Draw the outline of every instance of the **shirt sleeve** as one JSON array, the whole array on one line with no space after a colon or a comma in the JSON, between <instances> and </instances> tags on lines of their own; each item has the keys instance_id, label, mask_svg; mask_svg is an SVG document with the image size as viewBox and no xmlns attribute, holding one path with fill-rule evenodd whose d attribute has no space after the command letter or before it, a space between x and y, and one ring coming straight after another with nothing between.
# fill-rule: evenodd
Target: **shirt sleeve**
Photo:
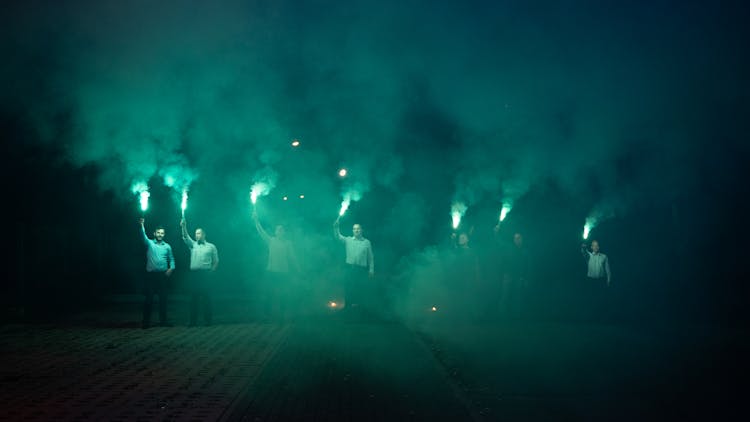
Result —
<instances>
[{"instance_id":1,"label":"shirt sleeve","mask_svg":"<svg viewBox=\"0 0 750 422\"><path fill-rule=\"evenodd\" d=\"M371 242L368 241L367 251L368 255L369 271L370 273L374 273L374 254L373 254Z\"/></svg>"},{"instance_id":2,"label":"shirt sleeve","mask_svg":"<svg viewBox=\"0 0 750 422\"><path fill-rule=\"evenodd\" d=\"M346 238L341 234L339 226L335 226L333 230L334 236L336 239L342 242L346 242Z\"/></svg>"},{"instance_id":3,"label":"shirt sleeve","mask_svg":"<svg viewBox=\"0 0 750 422\"><path fill-rule=\"evenodd\" d=\"M607 279L607 284L609 284L611 280L611 275L609 261L608 256L605 260L604 267L605 265L605 271Z\"/></svg>"},{"instance_id":4,"label":"shirt sleeve","mask_svg":"<svg viewBox=\"0 0 750 422\"><path fill-rule=\"evenodd\" d=\"M212 264L215 268L216 265L218 265L219 259L218 254L218 250L215 245L212 245Z\"/></svg>"},{"instance_id":5,"label":"shirt sleeve","mask_svg":"<svg viewBox=\"0 0 750 422\"><path fill-rule=\"evenodd\" d=\"M255 223L256 229L258 232L261 238L266 244L270 244L270 236L264 229L258 219L255 219Z\"/></svg>"},{"instance_id":6,"label":"shirt sleeve","mask_svg":"<svg viewBox=\"0 0 750 422\"><path fill-rule=\"evenodd\" d=\"M186 233L183 235L183 239L185 243L189 249L193 249L194 245L194 240Z\"/></svg>"},{"instance_id":7,"label":"shirt sleeve","mask_svg":"<svg viewBox=\"0 0 750 422\"><path fill-rule=\"evenodd\" d=\"M168 245L167 249L168 253L168 268L171 269L175 269L175 261L173 253L171 246Z\"/></svg>"},{"instance_id":8,"label":"shirt sleeve","mask_svg":"<svg viewBox=\"0 0 750 422\"><path fill-rule=\"evenodd\" d=\"M145 232L145 227L141 226L141 230L142 240L144 244L144 245L149 246L151 241L147 236Z\"/></svg>"}]
</instances>

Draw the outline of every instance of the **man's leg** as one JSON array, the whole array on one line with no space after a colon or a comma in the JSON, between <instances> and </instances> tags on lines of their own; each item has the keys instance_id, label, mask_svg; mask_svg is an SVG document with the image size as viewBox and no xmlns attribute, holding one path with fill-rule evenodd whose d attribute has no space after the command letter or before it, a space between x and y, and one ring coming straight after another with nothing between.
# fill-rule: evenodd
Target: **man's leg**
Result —
<instances>
[{"instance_id":1,"label":"man's leg","mask_svg":"<svg viewBox=\"0 0 750 422\"><path fill-rule=\"evenodd\" d=\"M190 307L189 326L195 326L197 322L199 291L196 278L197 278L195 273L191 273L190 276L189 286L190 302Z\"/></svg>"},{"instance_id":2,"label":"man's leg","mask_svg":"<svg viewBox=\"0 0 750 422\"><path fill-rule=\"evenodd\" d=\"M168 321L167 318L167 276L163 273L154 273L158 275L158 279L156 283L157 289L157 293L159 297L159 309L160 325L166 325Z\"/></svg>"},{"instance_id":3,"label":"man's leg","mask_svg":"<svg viewBox=\"0 0 750 422\"><path fill-rule=\"evenodd\" d=\"M143 305L142 328L148 328L150 324L150 318L154 292L153 285L153 279L152 274L147 272L144 277L143 282L143 287L144 301Z\"/></svg>"},{"instance_id":4,"label":"man's leg","mask_svg":"<svg viewBox=\"0 0 750 422\"><path fill-rule=\"evenodd\" d=\"M203 312L204 320L206 325L208 326L212 324L212 314L211 291L213 287L212 284L212 273L204 271L200 273L200 283Z\"/></svg>"}]
</instances>

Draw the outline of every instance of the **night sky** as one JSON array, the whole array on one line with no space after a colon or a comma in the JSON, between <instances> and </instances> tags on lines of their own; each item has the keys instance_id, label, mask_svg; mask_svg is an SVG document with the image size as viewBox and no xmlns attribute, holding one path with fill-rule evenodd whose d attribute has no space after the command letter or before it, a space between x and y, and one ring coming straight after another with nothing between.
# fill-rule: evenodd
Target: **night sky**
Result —
<instances>
[{"instance_id":1,"label":"night sky","mask_svg":"<svg viewBox=\"0 0 750 422\"><path fill-rule=\"evenodd\" d=\"M272 189L258 200L258 215L268 231L276 224L286 224L311 284L324 279L344 258L330 231L346 192L362 194L341 220L345 235L358 222L373 244L379 281L417 296L451 237L451 205L461 203L467 208L458 230L472 232L472 246L489 262L494 248L509 246L514 233L521 232L533 257L535 279L554 290L585 273L579 251L585 219L597 221L591 233L610 257L615 282L626 296L656 298L651 309L680 318L747 320L747 202L750 51L746 41L750 11L744 2L718 1L293 1L103 1L5 1L0 14L0 74L4 83L0 95L5 229L3 295L7 304L60 310L107 294L137 293L145 258L138 234L139 204L132 185L143 181L151 187L150 207L145 216L148 233L162 223L176 254L178 271L188 268L188 253L179 236L181 188L189 186L188 225L203 227L221 255L220 290L243 293L263 272L266 251L252 224L249 191L254 182L266 182ZM492 232L504 203L514 205L500 229L498 246Z\"/></svg>"}]
</instances>

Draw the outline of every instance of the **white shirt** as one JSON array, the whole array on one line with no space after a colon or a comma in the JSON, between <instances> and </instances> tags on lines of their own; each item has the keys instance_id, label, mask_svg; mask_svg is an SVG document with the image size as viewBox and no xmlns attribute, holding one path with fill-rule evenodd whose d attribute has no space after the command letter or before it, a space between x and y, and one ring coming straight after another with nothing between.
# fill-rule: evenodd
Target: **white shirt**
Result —
<instances>
[{"instance_id":1,"label":"white shirt","mask_svg":"<svg viewBox=\"0 0 750 422\"><path fill-rule=\"evenodd\" d=\"M599 279L606 277L608 285L611 279L611 274L608 259L606 255L598 252L596 253L590 252L586 250L582 250L585 259L587 259L588 266L587 277Z\"/></svg>"},{"instance_id":2,"label":"white shirt","mask_svg":"<svg viewBox=\"0 0 750 422\"><path fill-rule=\"evenodd\" d=\"M191 271L202 270L211 270L214 265L218 263L218 251L214 244L203 241L200 242L194 241L189 235L182 237L188 247L191 251L190 268Z\"/></svg>"},{"instance_id":3,"label":"white shirt","mask_svg":"<svg viewBox=\"0 0 750 422\"><path fill-rule=\"evenodd\" d=\"M371 243L368 239L362 237L358 239L352 236L340 236L339 240L345 244L346 256L346 263L349 264L358 266L368 268L371 273L374 273L374 260Z\"/></svg>"}]
</instances>

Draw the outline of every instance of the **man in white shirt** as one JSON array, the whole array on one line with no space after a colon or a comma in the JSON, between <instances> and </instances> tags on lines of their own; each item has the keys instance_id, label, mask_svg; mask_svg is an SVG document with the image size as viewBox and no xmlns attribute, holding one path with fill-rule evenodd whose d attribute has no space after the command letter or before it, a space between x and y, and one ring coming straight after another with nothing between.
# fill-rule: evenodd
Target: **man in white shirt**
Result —
<instances>
[{"instance_id":1,"label":"man in white shirt","mask_svg":"<svg viewBox=\"0 0 750 422\"><path fill-rule=\"evenodd\" d=\"M289 318L299 302L299 289L293 286L292 272L299 273L299 266L292 243L286 236L286 231L284 225L276 225L273 236L269 235L261 225L256 211L254 210L252 215L257 231L268 248L268 258L265 275L261 291L264 298L264 312L266 317L283 320Z\"/></svg>"},{"instance_id":2,"label":"man in white shirt","mask_svg":"<svg viewBox=\"0 0 750 422\"><path fill-rule=\"evenodd\" d=\"M173 252L171 247L168 243L164 241L165 229L159 225L153 233L154 239L148 239L145 230L145 219L141 217L139 221L142 241L146 247L146 278L144 281L144 301L142 327L145 329L150 327L150 319L153 300L153 295L156 294L159 298L159 318L161 326L169 326L167 319L167 281L175 269L175 262Z\"/></svg>"},{"instance_id":3,"label":"man in white shirt","mask_svg":"<svg viewBox=\"0 0 750 422\"><path fill-rule=\"evenodd\" d=\"M584 299L589 302L579 309L586 319L599 321L608 319L613 311L609 303L610 299L609 295L606 291L610 285L611 281L611 274L608 257L600 251L599 241L592 239L590 252L584 243L581 248L581 252L587 265L587 276L581 293Z\"/></svg>"},{"instance_id":4,"label":"man in white shirt","mask_svg":"<svg viewBox=\"0 0 750 422\"><path fill-rule=\"evenodd\" d=\"M599 242L596 240L591 241L591 251L588 251L585 242L581 248L581 252L588 266L587 272L587 276L590 282L600 285L606 283L606 286L609 286L611 281L611 275L608 257L604 254L600 252Z\"/></svg>"},{"instance_id":5,"label":"man in white shirt","mask_svg":"<svg viewBox=\"0 0 750 422\"><path fill-rule=\"evenodd\" d=\"M369 284L370 279L374 278L374 258L371 243L368 239L364 238L362 228L360 224L354 224L352 228L352 236L343 236L340 231L339 226L338 218L333 225L334 237L345 245L346 257L345 301L347 309L355 309L361 306L369 307L365 305L373 299L367 297L368 292L374 291Z\"/></svg>"},{"instance_id":6,"label":"man in white shirt","mask_svg":"<svg viewBox=\"0 0 750 422\"><path fill-rule=\"evenodd\" d=\"M217 249L215 245L206 241L206 232L201 228L195 229L195 241L190 237L188 233L184 218L180 223L182 230L182 236L185 243L190 250L191 254L190 265L190 293L191 297L190 318L189 326L195 326L198 315L198 304L201 303L203 310L204 321L207 326L211 325L212 321L212 312L210 294L213 282L212 277L217 268L219 261Z\"/></svg>"}]
</instances>

